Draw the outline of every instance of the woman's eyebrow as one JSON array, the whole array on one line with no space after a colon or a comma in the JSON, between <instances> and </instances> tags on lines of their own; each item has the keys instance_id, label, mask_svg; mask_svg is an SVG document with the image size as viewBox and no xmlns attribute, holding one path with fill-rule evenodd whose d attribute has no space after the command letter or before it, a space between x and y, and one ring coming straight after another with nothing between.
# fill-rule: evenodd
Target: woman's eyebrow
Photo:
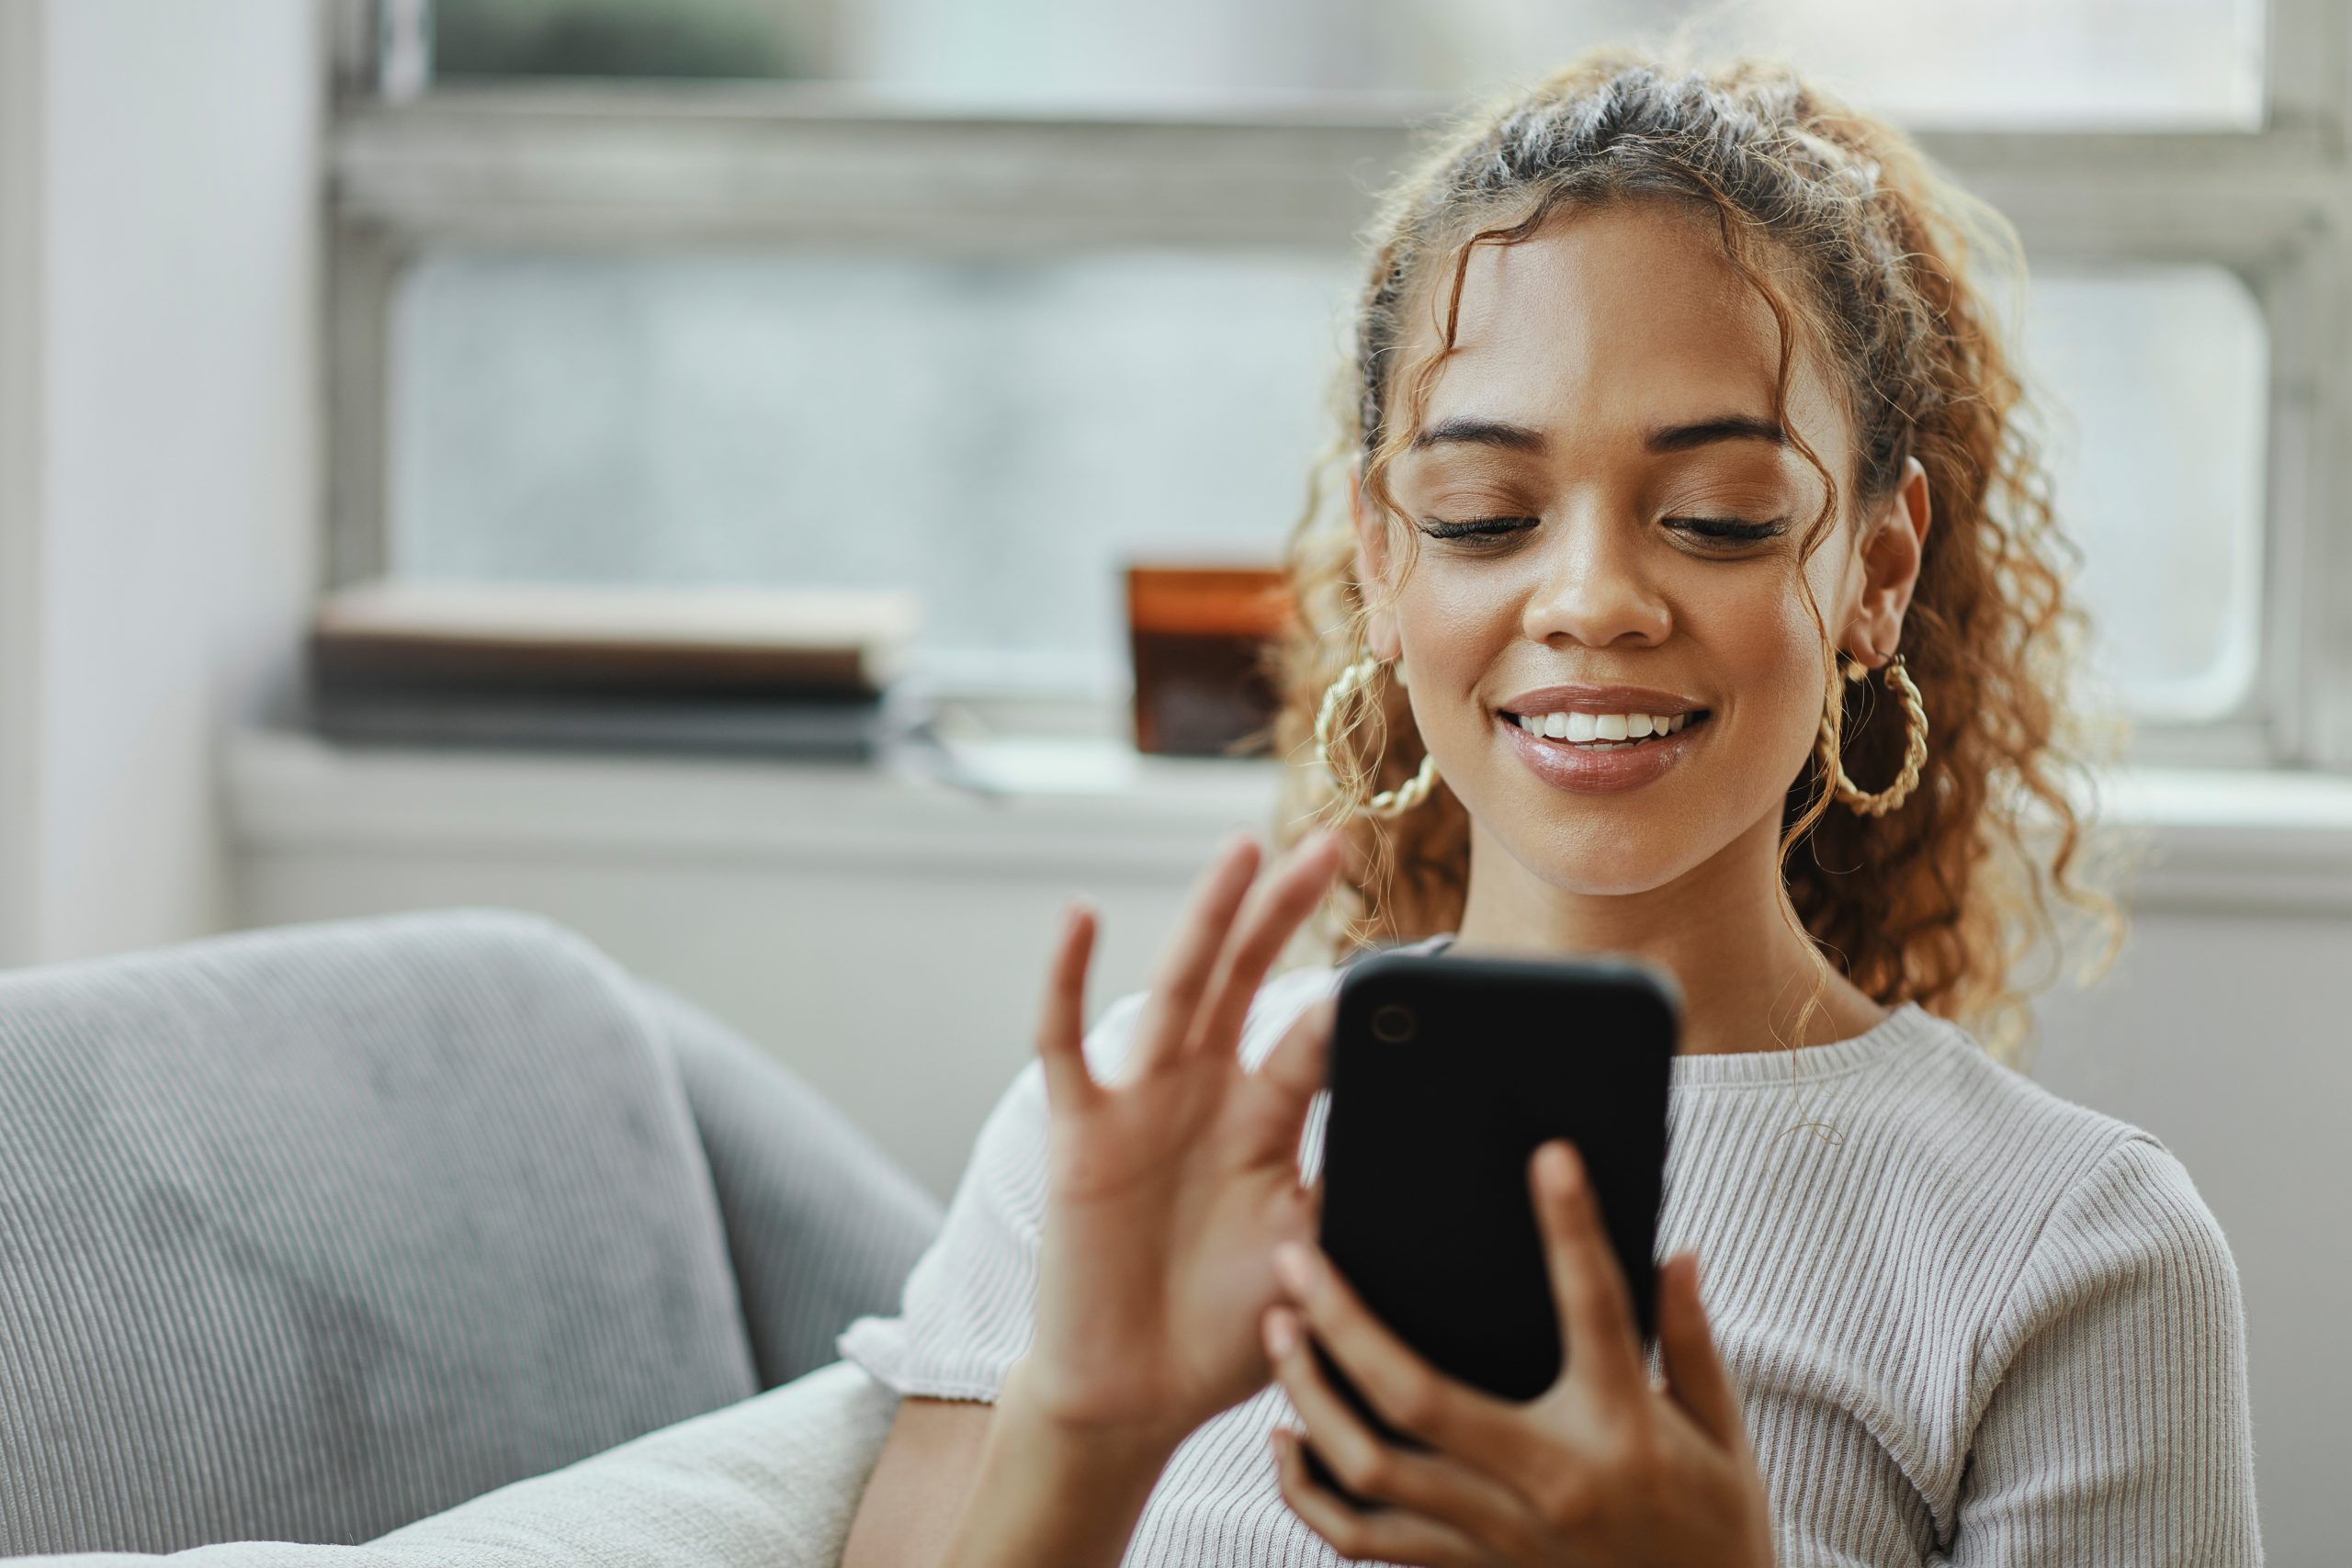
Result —
<instances>
[{"instance_id":1,"label":"woman's eyebrow","mask_svg":"<svg viewBox=\"0 0 2352 1568\"><path fill-rule=\"evenodd\" d=\"M1415 452L1443 444L1466 444L1542 454L1549 445L1542 433L1531 428L1477 416L1452 416L1417 432L1408 446Z\"/></svg>"},{"instance_id":2,"label":"woman's eyebrow","mask_svg":"<svg viewBox=\"0 0 2352 1568\"><path fill-rule=\"evenodd\" d=\"M1747 439L1762 440L1777 446L1787 446L1788 438L1783 427L1770 420L1744 414L1726 414L1691 423L1653 428L1645 437L1645 448L1655 453L1679 452L1726 440Z\"/></svg>"},{"instance_id":3,"label":"woman's eyebrow","mask_svg":"<svg viewBox=\"0 0 2352 1568\"><path fill-rule=\"evenodd\" d=\"M1786 446L1789 440L1782 426L1768 419L1747 414L1724 414L1699 421L1652 428L1644 437L1645 448L1655 453L1680 452L1727 440L1762 440L1776 446ZM1462 444L1540 454L1547 450L1548 441L1540 430L1498 420L1472 415L1455 415L1419 430L1408 446L1415 452L1447 444Z\"/></svg>"}]
</instances>

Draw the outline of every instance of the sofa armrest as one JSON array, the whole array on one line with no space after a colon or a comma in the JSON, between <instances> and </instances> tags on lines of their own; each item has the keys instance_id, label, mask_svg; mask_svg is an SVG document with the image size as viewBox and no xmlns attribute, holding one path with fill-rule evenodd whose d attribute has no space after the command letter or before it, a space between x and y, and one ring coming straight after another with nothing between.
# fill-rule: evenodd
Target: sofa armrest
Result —
<instances>
[{"instance_id":1,"label":"sofa armrest","mask_svg":"<svg viewBox=\"0 0 2352 1568\"><path fill-rule=\"evenodd\" d=\"M164 1562L182 1568L640 1568L654 1562L686 1568L836 1568L863 1491L894 1418L899 1396L852 1363L835 1361L764 1393L645 1435L560 1470L512 1483L356 1547L252 1541L212 1545L164 1555L92 1553L8 1559L9 1568L130 1568Z\"/></svg>"},{"instance_id":2,"label":"sofa armrest","mask_svg":"<svg viewBox=\"0 0 2352 1568\"><path fill-rule=\"evenodd\" d=\"M897 1312L904 1280L942 1224L941 1206L864 1134L785 1066L670 989L639 978L633 983L649 1006L651 1027L673 1055L718 1199L760 1389L775 1388L836 1359L835 1338L856 1317Z\"/></svg>"}]
</instances>

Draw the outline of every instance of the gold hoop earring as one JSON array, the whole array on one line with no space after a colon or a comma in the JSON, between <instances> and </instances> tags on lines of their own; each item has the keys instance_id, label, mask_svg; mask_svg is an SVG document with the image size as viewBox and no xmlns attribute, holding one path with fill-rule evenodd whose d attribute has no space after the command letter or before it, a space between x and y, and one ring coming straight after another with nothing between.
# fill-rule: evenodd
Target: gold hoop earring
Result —
<instances>
[{"instance_id":1,"label":"gold hoop earring","mask_svg":"<svg viewBox=\"0 0 2352 1568\"><path fill-rule=\"evenodd\" d=\"M1874 795L1861 791L1847 774L1838 753L1838 737L1830 714L1824 715L1819 749L1825 772L1834 773L1834 795L1861 815L1883 817L1899 807L1917 785L1928 753L1928 722L1919 691L1905 671L1903 655L1895 654L1883 668L1884 682L1901 697L1906 718L1905 761L1893 784ZM1851 660L1843 671L1847 682L1859 682L1867 677L1869 668L1859 660Z\"/></svg>"},{"instance_id":2,"label":"gold hoop earring","mask_svg":"<svg viewBox=\"0 0 2352 1568\"><path fill-rule=\"evenodd\" d=\"M1317 759L1342 802L1348 798L1348 785L1332 767L1329 749L1332 729L1340 706L1350 694L1365 686L1385 665L1368 652L1342 671L1323 695L1315 727ZM1437 778L1433 753L1426 753L1416 775L1397 789L1378 792L1358 807L1368 815L1385 818L1399 816L1428 798Z\"/></svg>"}]
</instances>

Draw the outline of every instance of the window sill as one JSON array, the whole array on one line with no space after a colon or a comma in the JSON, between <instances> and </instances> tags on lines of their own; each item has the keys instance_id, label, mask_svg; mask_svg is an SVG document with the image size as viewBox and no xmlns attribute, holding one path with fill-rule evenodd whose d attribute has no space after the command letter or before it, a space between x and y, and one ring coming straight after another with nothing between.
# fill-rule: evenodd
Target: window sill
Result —
<instances>
[{"instance_id":1,"label":"window sill","mask_svg":"<svg viewBox=\"0 0 2352 1568\"><path fill-rule=\"evenodd\" d=\"M1100 733L956 739L946 768L909 757L860 765L732 759L344 748L290 730L247 730L232 737L226 756L227 816L239 854L470 850L520 857L721 862L733 864L914 865L992 873L1190 873L1220 836L1239 827L1264 833L1275 807L1277 770L1272 761L1141 756L1122 738ZM2352 778L2301 772L2136 767L2106 776L2100 789L2107 819L2145 834L2150 852L2130 892L2136 909L2352 915Z\"/></svg>"},{"instance_id":2,"label":"window sill","mask_svg":"<svg viewBox=\"0 0 2352 1568\"><path fill-rule=\"evenodd\" d=\"M282 853L330 848L364 852L472 848L506 853L835 864L849 863L989 868L1196 869L1204 846L1237 827L1263 831L1275 806L1276 770L1270 761L1146 757L1122 739L1081 735L954 740L946 767L920 752L864 765L748 758L344 747L297 730L245 730L231 738L226 759L227 813L238 852Z\"/></svg>"}]
</instances>

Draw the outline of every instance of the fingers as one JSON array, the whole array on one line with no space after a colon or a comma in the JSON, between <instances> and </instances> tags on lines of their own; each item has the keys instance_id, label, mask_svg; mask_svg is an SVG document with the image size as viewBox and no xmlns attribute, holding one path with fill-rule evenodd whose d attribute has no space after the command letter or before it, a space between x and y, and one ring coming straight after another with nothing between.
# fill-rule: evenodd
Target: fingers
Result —
<instances>
[{"instance_id":1,"label":"fingers","mask_svg":"<svg viewBox=\"0 0 2352 1568\"><path fill-rule=\"evenodd\" d=\"M1430 1568L1486 1568L1497 1559L1460 1531L1427 1517L1392 1506L1369 1513L1354 1510L1329 1491L1317 1484L1307 1472L1298 1433L1278 1427L1272 1433L1281 1493L1298 1518L1347 1561L1424 1564Z\"/></svg>"},{"instance_id":2,"label":"fingers","mask_svg":"<svg viewBox=\"0 0 2352 1568\"><path fill-rule=\"evenodd\" d=\"M1268 972L1300 925L1322 899L1340 863L1340 840L1328 830L1310 834L1253 889L1222 955L1208 993L1207 1004L1187 1043L1190 1047L1229 1055L1241 1032L1250 1005Z\"/></svg>"},{"instance_id":3,"label":"fingers","mask_svg":"<svg viewBox=\"0 0 2352 1568\"><path fill-rule=\"evenodd\" d=\"M1581 1160L1568 1142L1556 1139L1540 1148L1530 1165L1534 1203L1544 1238L1548 1270L1564 1333L1566 1377L1582 1381L1596 1393L1627 1400L1647 1390L1645 1364L1629 1293Z\"/></svg>"},{"instance_id":4,"label":"fingers","mask_svg":"<svg viewBox=\"0 0 2352 1568\"><path fill-rule=\"evenodd\" d=\"M1734 1449L1745 1445L1746 1436L1737 1393L1717 1351L1700 1293L1698 1261L1695 1254L1681 1253L1668 1260L1659 1272L1658 1341L1669 1393L1702 1431L1721 1444Z\"/></svg>"},{"instance_id":5,"label":"fingers","mask_svg":"<svg viewBox=\"0 0 2352 1568\"><path fill-rule=\"evenodd\" d=\"M1067 1111L1083 1108L1099 1091L1083 1057L1085 979L1099 921L1095 910L1082 898L1067 905L1049 968L1037 1044L1050 1106Z\"/></svg>"},{"instance_id":6,"label":"fingers","mask_svg":"<svg viewBox=\"0 0 2352 1568\"><path fill-rule=\"evenodd\" d=\"M1198 878L1190 904L1156 970L1136 1031L1125 1076L1142 1076L1176 1054L1189 1035L1235 915L1256 873L1261 852L1254 838L1237 833Z\"/></svg>"},{"instance_id":7,"label":"fingers","mask_svg":"<svg viewBox=\"0 0 2352 1568\"><path fill-rule=\"evenodd\" d=\"M1129 1062L1137 1077L1189 1050L1212 1051L1229 1059L1259 987L1297 928L1319 903L1339 866L1340 847L1337 835L1323 830L1300 842L1275 873L1255 882L1261 852L1254 838L1237 834L1204 874L1155 976Z\"/></svg>"},{"instance_id":8,"label":"fingers","mask_svg":"<svg viewBox=\"0 0 2352 1568\"><path fill-rule=\"evenodd\" d=\"M1453 1380L1430 1365L1376 1318L1319 1250L1306 1243L1286 1243L1275 1248L1273 1267L1279 1282L1315 1336L1380 1417L1393 1427L1452 1453L1476 1460L1512 1444L1515 1431L1510 1407L1483 1392Z\"/></svg>"},{"instance_id":9,"label":"fingers","mask_svg":"<svg viewBox=\"0 0 2352 1568\"><path fill-rule=\"evenodd\" d=\"M1460 1531L1430 1518L1393 1507L1368 1513L1359 1512L1314 1482L1306 1471L1299 1434L1279 1427L1272 1433L1281 1493L1298 1518L1346 1560L1420 1564L1432 1568L1485 1568L1496 1559Z\"/></svg>"},{"instance_id":10,"label":"fingers","mask_svg":"<svg viewBox=\"0 0 2352 1568\"><path fill-rule=\"evenodd\" d=\"M1542 1528L1530 1506L1507 1486L1467 1463L1444 1453L1418 1452L1383 1440L1340 1393L1319 1365L1296 1314L1279 1304L1267 1312L1263 1324L1270 1359L1317 1454L1339 1482L1357 1497L1393 1506L1462 1540L1490 1544L1514 1561L1534 1561ZM1308 1479L1306 1483L1329 1506L1361 1525L1383 1519L1391 1510L1360 1511ZM1348 1551L1347 1555L1390 1555Z\"/></svg>"}]
</instances>

